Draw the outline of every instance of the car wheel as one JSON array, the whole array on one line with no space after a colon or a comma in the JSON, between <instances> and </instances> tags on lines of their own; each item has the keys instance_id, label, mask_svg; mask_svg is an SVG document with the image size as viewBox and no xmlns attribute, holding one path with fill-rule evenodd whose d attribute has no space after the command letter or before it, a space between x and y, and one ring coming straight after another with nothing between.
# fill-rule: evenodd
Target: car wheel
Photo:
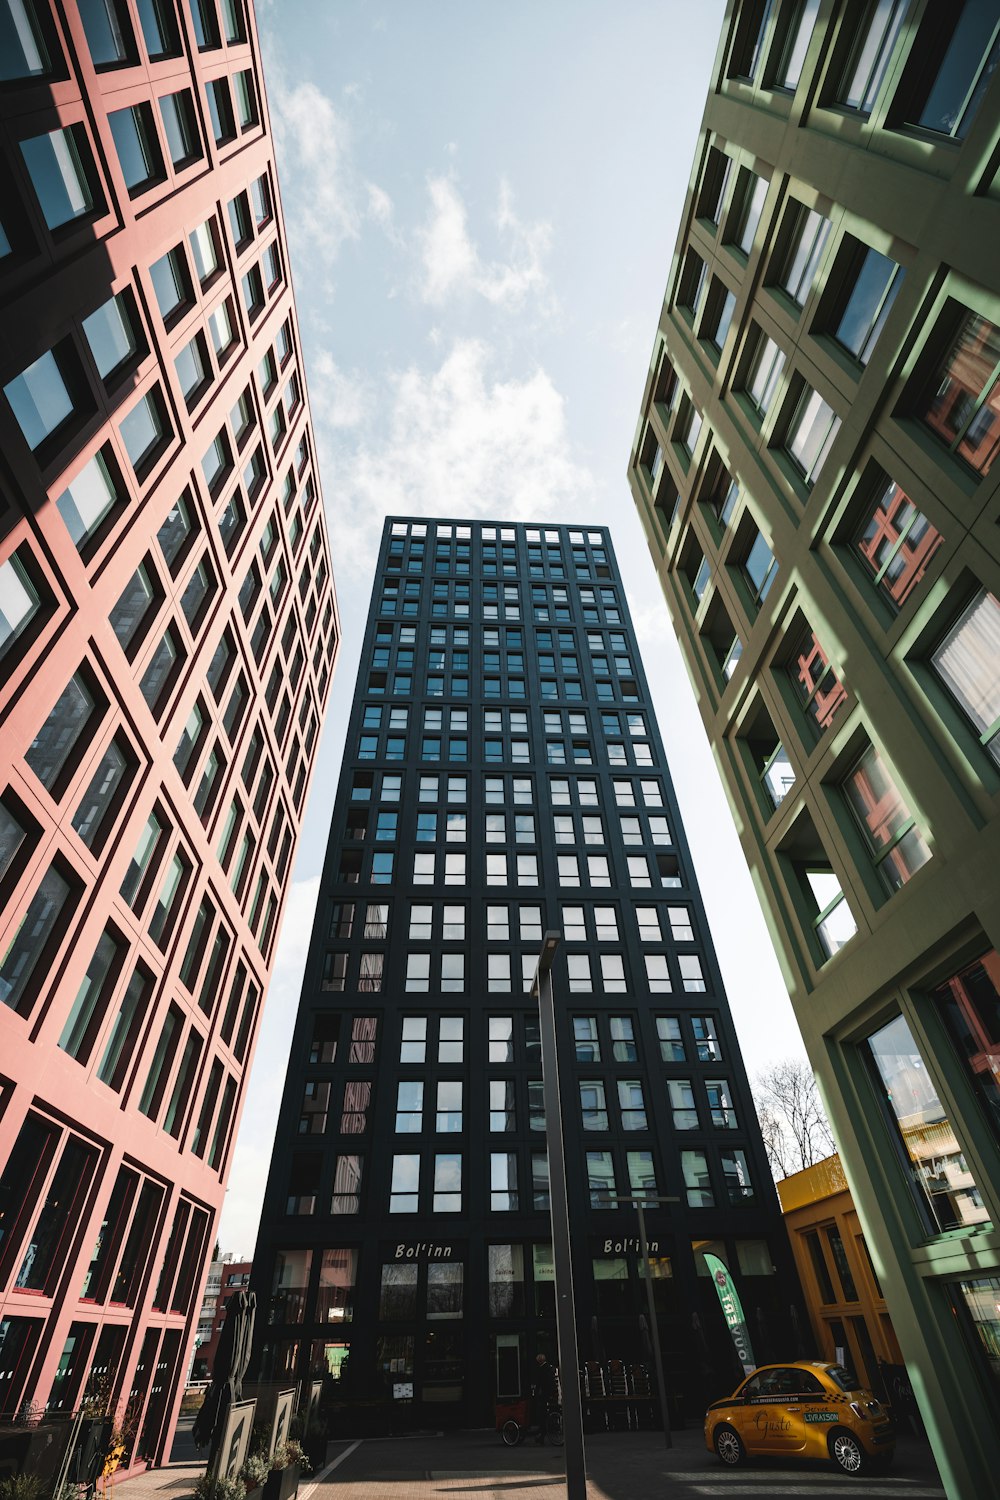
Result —
<instances>
[{"instance_id":1,"label":"car wheel","mask_svg":"<svg viewBox=\"0 0 1000 1500\"><path fill-rule=\"evenodd\" d=\"M743 1463L746 1457L746 1451L743 1443L737 1432L731 1426L723 1425L715 1429L714 1440L715 1452L722 1463L729 1467L735 1467Z\"/></svg>"},{"instance_id":2,"label":"car wheel","mask_svg":"<svg viewBox=\"0 0 1000 1500\"><path fill-rule=\"evenodd\" d=\"M854 1475L860 1474L866 1466L866 1452L854 1434L844 1430L832 1433L829 1440L829 1450L831 1459L842 1471Z\"/></svg>"}]
</instances>

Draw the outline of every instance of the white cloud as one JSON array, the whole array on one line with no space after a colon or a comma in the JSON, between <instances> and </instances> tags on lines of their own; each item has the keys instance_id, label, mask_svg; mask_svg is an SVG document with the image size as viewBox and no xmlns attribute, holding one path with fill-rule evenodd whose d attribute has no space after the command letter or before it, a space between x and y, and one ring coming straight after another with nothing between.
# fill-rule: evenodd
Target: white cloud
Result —
<instances>
[{"instance_id":1,"label":"white cloud","mask_svg":"<svg viewBox=\"0 0 1000 1500\"><path fill-rule=\"evenodd\" d=\"M388 377L385 390L372 394L364 426L349 430L324 422L317 422L332 544L338 567L372 565L385 513L543 519L590 506L593 494L592 476L571 454L565 401L544 369L505 379L494 370L495 350L483 339L459 339L436 369L423 370L413 365Z\"/></svg>"},{"instance_id":2,"label":"white cloud","mask_svg":"<svg viewBox=\"0 0 1000 1500\"><path fill-rule=\"evenodd\" d=\"M431 305L441 305L451 297L476 294L495 306L513 307L522 304L529 294L543 294L548 287L543 262L552 239L548 223L525 224L514 212L512 192L505 180L501 184L495 224L507 258L491 261L484 260L469 234L466 205L452 177L429 178L430 212L426 224L418 233L422 267L421 298Z\"/></svg>"},{"instance_id":3,"label":"white cloud","mask_svg":"<svg viewBox=\"0 0 1000 1500\"><path fill-rule=\"evenodd\" d=\"M354 133L351 120L316 83L302 82L291 87L279 71L271 86L272 115L282 169L292 180L286 199L296 207L288 222L290 236L328 263L335 261L344 243L359 239L366 219L371 221L393 238L393 204L390 195L377 184L362 179L356 167ZM358 88L349 84L343 91L344 99L356 104Z\"/></svg>"},{"instance_id":4,"label":"white cloud","mask_svg":"<svg viewBox=\"0 0 1000 1500\"><path fill-rule=\"evenodd\" d=\"M347 373L337 364L328 350L323 348L310 360L308 389L311 409L316 422L335 429L348 429L360 426L370 414L372 406L372 395L369 382L358 372Z\"/></svg>"},{"instance_id":5,"label":"white cloud","mask_svg":"<svg viewBox=\"0 0 1000 1500\"><path fill-rule=\"evenodd\" d=\"M249 1258L253 1254L291 1040L320 882L318 875L293 883L289 893L271 983L268 989L251 1077L245 1087L245 1104L218 1235L221 1248Z\"/></svg>"}]
</instances>

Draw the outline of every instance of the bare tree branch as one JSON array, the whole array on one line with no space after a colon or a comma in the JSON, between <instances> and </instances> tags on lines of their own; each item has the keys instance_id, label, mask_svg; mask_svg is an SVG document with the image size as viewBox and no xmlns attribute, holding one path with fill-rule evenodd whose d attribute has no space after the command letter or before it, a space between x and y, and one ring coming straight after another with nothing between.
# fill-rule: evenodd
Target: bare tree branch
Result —
<instances>
[{"instance_id":1,"label":"bare tree branch","mask_svg":"<svg viewBox=\"0 0 1000 1500\"><path fill-rule=\"evenodd\" d=\"M837 1147L819 1097L814 1073L805 1059L792 1057L781 1060L756 1074L754 1081L754 1096L764 1142L772 1172L776 1179L790 1175L832 1154Z\"/></svg>"}]
</instances>

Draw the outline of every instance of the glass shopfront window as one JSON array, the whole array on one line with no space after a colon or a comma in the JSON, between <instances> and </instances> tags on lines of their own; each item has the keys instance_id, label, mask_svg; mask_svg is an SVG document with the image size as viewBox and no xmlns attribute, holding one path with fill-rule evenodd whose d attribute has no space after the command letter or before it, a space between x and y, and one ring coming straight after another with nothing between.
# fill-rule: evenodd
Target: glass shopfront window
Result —
<instances>
[{"instance_id":1,"label":"glass shopfront window","mask_svg":"<svg viewBox=\"0 0 1000 1500\"><path fill-rule=\"evenodd\" d=\"M866 1046L890 1116L898 1132L900 1144L910 1170L911 1184L929 1229L937 1233L985 1222L989 1216L957 1137L904 1016L899 1016L866 1039Z\"/></svg>"}]
</instances>

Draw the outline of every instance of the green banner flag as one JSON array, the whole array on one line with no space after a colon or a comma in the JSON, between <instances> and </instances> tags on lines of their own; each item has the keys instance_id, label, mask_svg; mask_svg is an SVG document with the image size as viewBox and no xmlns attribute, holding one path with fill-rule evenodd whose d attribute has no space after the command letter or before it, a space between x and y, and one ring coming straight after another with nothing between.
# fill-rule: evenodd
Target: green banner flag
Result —
<instances>
[{"instance_id":1,"label":"green banner flag","mask_svg":"<svg viewBox=\"0 0 1000 1500\"><path fill-rule=\"evenodd\" d=\"M749 1373L756 1367L746 1321L739 1296L729 1270L718 1257L710 1253L704 1253L704 1259L714 1282L724 1316L745 1374Z\"/></svg>"}]
</instances>

